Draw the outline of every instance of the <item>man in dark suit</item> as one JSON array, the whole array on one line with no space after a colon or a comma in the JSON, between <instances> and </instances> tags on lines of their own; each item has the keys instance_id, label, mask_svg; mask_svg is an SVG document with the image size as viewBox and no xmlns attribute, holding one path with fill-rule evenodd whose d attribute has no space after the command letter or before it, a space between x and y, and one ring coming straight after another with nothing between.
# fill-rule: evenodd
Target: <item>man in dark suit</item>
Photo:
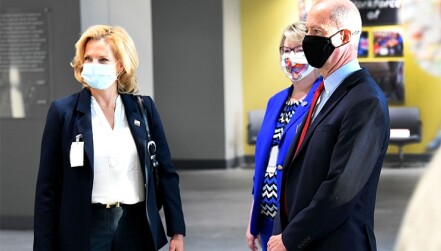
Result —
<instances>
[{"instance_id":1,"label":"man in dark suit","mask_svg":"<svg viewBox=\"0 0 441 251\"><path fill-rule=\"evenodd\" d=\"M290 152L285 160L279 213L275 221L273 235L268 243L268 251L288 250L326 250L339 251L376 250L376 242L373 228L376 193L379 177L389 141L389 118L386 100L381 90L365 69L361 69L357 60L357 50L361 26L360 12L350 0L321 0L314 4L307 17L307 35L303 41L303 48L308 61L313 66L319 69L324 78L324 88L311 112L310 119L306 118L303 126L293 141Z\"/></svg>"}]
</instances>

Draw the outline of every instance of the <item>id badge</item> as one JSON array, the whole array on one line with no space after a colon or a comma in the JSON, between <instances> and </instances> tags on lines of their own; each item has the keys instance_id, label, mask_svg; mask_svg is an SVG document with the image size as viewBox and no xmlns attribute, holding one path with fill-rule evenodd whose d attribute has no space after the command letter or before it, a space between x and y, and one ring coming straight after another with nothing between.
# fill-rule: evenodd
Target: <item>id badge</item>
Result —
<instances>
[{"instance_id":1,"label":"id badge","mask_svg":"<svg viewBox=\"0 0 441 251\"><path fill-rule=\"evenodd\" d=\"M275 173L276 169L276 166L278 154L279 151L278 146L274 146L271 148L270 157L268 163L268 165L266 171L268 173Z\"/></svg>"},{"instance_id":2,"label":"id badge","mask_svg":"<svg viewBox=\"0 0 441 251\"><path fill-rule=\"evenodd\" d=\"M77 141L76 142L72 142L70 152L70 161L71 167L76 167L85 165L84 164L84 142L80 142L79 139L79 137L77 137Z\"/></svg>"}]
</instances>

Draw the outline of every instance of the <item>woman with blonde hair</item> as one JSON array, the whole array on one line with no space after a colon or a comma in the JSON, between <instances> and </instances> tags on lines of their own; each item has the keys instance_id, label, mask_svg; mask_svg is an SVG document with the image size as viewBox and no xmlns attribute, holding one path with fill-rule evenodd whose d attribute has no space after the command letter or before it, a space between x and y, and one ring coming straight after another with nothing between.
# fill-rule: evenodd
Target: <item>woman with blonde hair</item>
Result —
<instances>
[{"instance_id":1,"label":"woman with blonde hair","mask_svg":"<svg viewBox=\"0 0 441 251\"><path fill-rule=\"evenodd\" d=\"M178 183L179 178L171 159L164 131L157 111L150 97L133 95L137 90L136 73L138 58L133 40L123 28L116 26L96 25L88 28L75 45L76 53L72 63L75 77L84 88L79 92L54 101L50 106L42 139L40 163L36 191L34 221L34 251L64 250L118 251L129 250L157 250L168 243L159 213L160 208L163 207L167 225L167 233L170 237L169 250L184 250L185 226ZM156 149L150 148L155 145Z\"/></svg>"}]
</instances>

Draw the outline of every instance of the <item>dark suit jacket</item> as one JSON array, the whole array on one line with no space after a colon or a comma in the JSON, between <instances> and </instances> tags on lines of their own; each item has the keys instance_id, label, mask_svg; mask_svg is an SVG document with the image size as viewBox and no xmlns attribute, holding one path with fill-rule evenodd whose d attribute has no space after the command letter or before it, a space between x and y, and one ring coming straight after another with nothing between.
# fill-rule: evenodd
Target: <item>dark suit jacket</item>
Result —
<instances>
[{"instance_id":1,"label":"dark suit jacket","mask_svg":"<svg viewBox=\"0 0 441 251\"><path fill-rule=\"evenodd\" d=\"M282 200L274 228L274 234L282 233L282 240L288 250L326 250L341 251L376 250L376 242L373 229L376 191L383 160L387 149L389 137L389 124L388 107L382 92L366 70L362 69L355 72L348 76L335 91L312 123L296 156L293 159L293 150L297 144L299 133L293 142L290 153L285 161L282 185L282 191L286 197L286 202Z\"/></svg>"},{"instance_id":2,"label":"dark suit jacket","mask_svg":"<svg viewBox=\"0 0 441 251\"><path fill-rule=\"evenodd\" d=\"M53 250L89 250L89 246L91 207L91 200L93 180L93 140L91 118L91 94L86 88L80 92L53 102L49 109L42 140L40 163L36 191L34 219L34 250L48 251ZM167 227L167 234L171 236L176 233L185 234L185 227L178 183L179 178L172 163L164 131L158 114L152 100L148 97L143 97L145 102L151 105L150 121L152 136L157 145L157 158L160 163L159 170L159 185L162 192L162 198ZM150 162L146 155L146 133L145 126L134 95L120 94L123 102L128 123L137 148L146 186L146 213L151 232L151 236L157 249L165 245L167 241L158 210L156 206L156 198L154 184L150 169ZM84 166L71 168L69 157L71 144L77 134L82 134L84 143ZM145 169L143 163L147 163Z\"/></svg>"}]
</instances>

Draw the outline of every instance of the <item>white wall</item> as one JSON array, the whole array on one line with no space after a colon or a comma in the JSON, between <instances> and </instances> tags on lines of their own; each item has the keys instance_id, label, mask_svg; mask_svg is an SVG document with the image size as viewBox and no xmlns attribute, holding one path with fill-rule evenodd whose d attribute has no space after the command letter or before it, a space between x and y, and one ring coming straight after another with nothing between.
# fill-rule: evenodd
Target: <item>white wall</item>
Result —
<instances>
[{"instance_id":1,"label":"white wall","mask_svg":"<svg viewBox=\"0 0 441 251\"><path fill-rule=\"evenodd\" d=\"M130 35L133 39L138 52L140 62L137 74L140 94L154 96L153 81L153 67L152 44L151 2L151 0L132 0L128 1L112 0L80 0L81 20L81 30L83 31L88 27L92 25L98 24L117 25L123 27Z\"/></svg>"},{"instance_id":2,"label":"white wall","mask_svg":"<svg viewBox=\"0 0 441 251\"><path fill-rule=\"evenodd\" d=\"M242 130L243 126L243 94L242 87L241 32L240 5L240 1L236 0L223 0L223 20L224 68L224 79L225 133L225 154L226 160L229 160L243 157L243 134Z\"/></svg>"}]
</instances>

